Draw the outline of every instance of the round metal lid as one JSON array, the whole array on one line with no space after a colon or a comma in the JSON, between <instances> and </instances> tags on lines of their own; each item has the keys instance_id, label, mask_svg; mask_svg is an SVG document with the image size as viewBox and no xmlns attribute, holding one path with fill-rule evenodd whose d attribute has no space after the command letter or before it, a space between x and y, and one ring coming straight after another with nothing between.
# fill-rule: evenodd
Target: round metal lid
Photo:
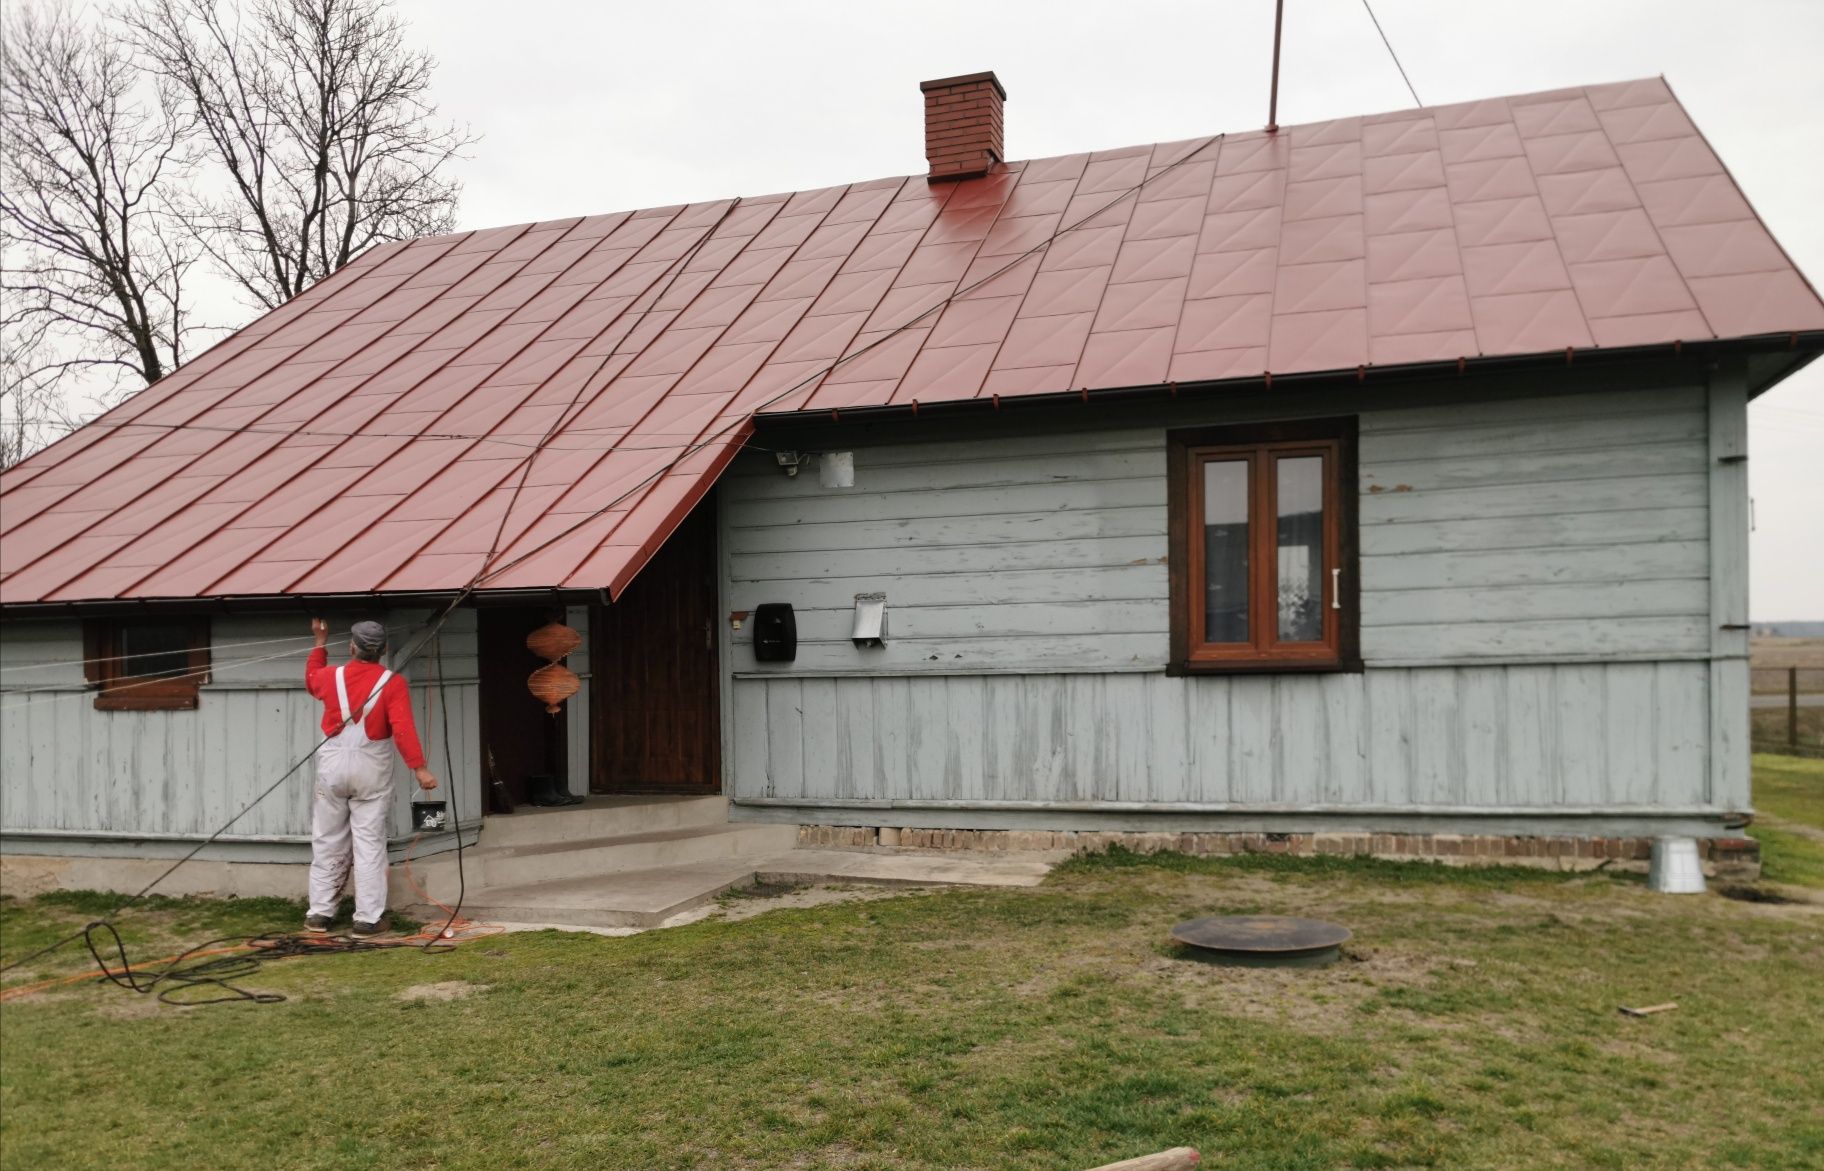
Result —
<instances>
[{"instance_id":1,"label":"round metal lid","mask_svg":"<svg viewBox=\"0 0 1824 1171\"><path fill-rule=\"evenodd\" d=\"M1352 937L1352 932L1340 925L1318 920L1279 916L1208 916L1179 923L1170 931L1174 940L1191 947L1222 952L1284 954L1338 947Z\"/></svg>"}]
</instances>

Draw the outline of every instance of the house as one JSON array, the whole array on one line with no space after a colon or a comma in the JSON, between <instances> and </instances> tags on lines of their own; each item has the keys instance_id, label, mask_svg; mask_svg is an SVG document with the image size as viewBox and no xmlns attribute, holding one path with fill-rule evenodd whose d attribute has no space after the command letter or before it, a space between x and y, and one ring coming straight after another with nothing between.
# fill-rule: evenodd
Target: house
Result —
<instances>
[{"instance_id":1,"label":"house","mask_svg":"<svg viewBox=\"0 0 1824 1171\"><path fill-rule=\"evenodd\" d=\"M0 480L0 722L6 862L86 885L141 877L219 828L311 750L314 703L300 687L308 615L384 615L410 663L424 736L464 815L521 801L528 776L557 773L621 811L709 795L733 829L778 823L810 843L993 846L1097 842L1119 832L1187 846L1546 858L1635 856L1653 834L1695 834L1720 858L1753 849L1735 836L1748 812L1746 404L1824 349L1824 309L1662 80L1649 79L1023 162L1004 161L1001 83L989 73L925 83L928 175L470 232L377 248ZM232 824L192 867L224 890L291 885L306 850L308 782L300 773ZM580 633L580 692L553 717L526 693L528 631L556 619ZM511 839L535 821L516 813L484 822ZM401 785L397 851L413 837Z\"/></svg>"}]
</instances>

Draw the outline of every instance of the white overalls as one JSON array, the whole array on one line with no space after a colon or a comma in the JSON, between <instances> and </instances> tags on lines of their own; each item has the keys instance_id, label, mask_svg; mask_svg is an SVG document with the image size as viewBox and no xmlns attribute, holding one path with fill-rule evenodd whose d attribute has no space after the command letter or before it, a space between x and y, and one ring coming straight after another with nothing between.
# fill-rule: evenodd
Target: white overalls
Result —
<instances>
[{"instance_id":1,"label":"white overalls","mask_svg":"<svg viewBox=\"0 0 1824 1171\"><path fill-rule=\"evenodd\" d=\"M358 714L351 712L344 667L337 667L334 677L343 727L317 749L313 815L312 858L309 885L309 915L333 917L352 857L356 903L354 917L358 922L377 923L386 910L388 817L391 807L392 741L369 739L365 724L394 673L384 670Z\"/></svg>"}]
</instances>

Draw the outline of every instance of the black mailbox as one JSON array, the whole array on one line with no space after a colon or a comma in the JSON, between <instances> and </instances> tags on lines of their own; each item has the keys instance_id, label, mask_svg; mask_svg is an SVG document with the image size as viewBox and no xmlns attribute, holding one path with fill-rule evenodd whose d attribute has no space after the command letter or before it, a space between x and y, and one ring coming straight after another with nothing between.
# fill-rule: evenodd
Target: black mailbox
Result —
<instances>
[{"instance_id":1,"label":"black mailbox","mask_svg":"<svg viewBox=\"0 0 1824 1171\"><path fill-rule=\"evenodd\" d=\"M795 615L792 605L788 603L763 603L758 606L754 614L754 655L758 662L790 662L795 661L797 642Z\"/></svg>"}]
</instances>

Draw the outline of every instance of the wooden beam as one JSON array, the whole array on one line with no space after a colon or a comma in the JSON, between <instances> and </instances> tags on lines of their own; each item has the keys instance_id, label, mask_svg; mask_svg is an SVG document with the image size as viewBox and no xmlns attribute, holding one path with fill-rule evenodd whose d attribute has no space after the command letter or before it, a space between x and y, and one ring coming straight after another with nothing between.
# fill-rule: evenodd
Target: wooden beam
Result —
<instances>
[{"instance_id":1,"label":"wooden beam","mask_svg":"<svg viewBox=\"0 0 1824 1171\"><path fill-rule=\"evenodd\" d=\"M1746 372L1742 358L1722 359L1709 377L1708 501L1709 511L1710 647L1709 803L1743 810L1750 806L1748 727L1749 519Z\"/></svg>"}]
</instances>

